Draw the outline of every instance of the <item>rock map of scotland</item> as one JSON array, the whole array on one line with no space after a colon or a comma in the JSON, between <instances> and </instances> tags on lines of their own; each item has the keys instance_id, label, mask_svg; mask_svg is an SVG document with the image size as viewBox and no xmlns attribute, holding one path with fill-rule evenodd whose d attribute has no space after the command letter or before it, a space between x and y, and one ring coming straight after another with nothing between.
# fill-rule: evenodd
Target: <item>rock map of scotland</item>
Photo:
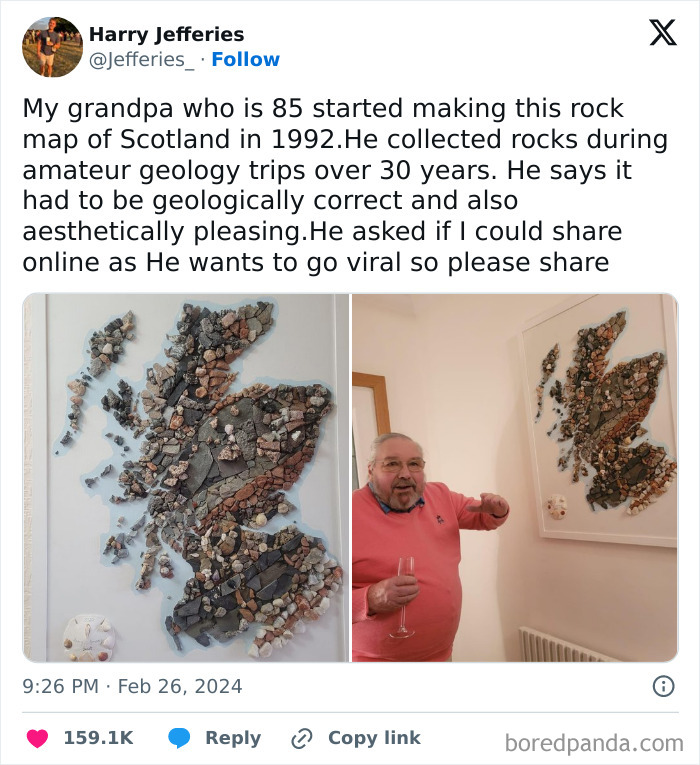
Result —
<instances>
[{"instance_id":1,"label":"rock map of scotland","mask_svg":"<svg viewBox=\"0 0 700 765\"><path fill-rule=\"evenodd\" d=\"M88 489L116 477L119 489L109 501L125 507L102 552L117 564L140 550L140 568L135 585L137 591L150 588L154 577L171 579L176 575L171 556L180 555L191 568L191 576L184 582L182 595L164 622L175 646L181 650L183 634L206 646L253 631L248 655L265 658L323 615L342 582L342 570L321 539L289 525L269 533L264 529L275 516L287 516L296 510L286 495L312 461L324 418L332 411L332 393L322 384L253 384L235 393L230 388L238 374L230 366L266 333L274 331L273 303L261 301L254 304L216 310L184 303L174 335L168 335L164 363L155 363L147 371L144 389L137 392L123 379L103 393L100 377L109 377L135 335L137 318L130 311L91 334L86 351L90 359L84 372L68 383L70 398L69 425L55 454L71 447L79 433L85 401L100 396L101 407L114 417L117 433L106 434L122 451L124 462L119 469L110 464L84 480ZM134 455L128 441L139 445L140 456Z\"/></svg>"}]
</instances>

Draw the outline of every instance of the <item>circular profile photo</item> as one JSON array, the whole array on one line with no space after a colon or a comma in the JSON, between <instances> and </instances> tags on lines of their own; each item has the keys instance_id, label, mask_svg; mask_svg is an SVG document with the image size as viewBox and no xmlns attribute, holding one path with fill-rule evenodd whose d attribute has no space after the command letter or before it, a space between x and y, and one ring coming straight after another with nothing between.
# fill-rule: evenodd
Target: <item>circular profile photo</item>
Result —
<instances>
[{"instance_id":1,"label":"circular profile photo","mask_svg":"<svg viewBox=\"0 0 700 765\"><path fill-rule=\"evenodd\" d=\"M67 19L59 17L45 17L33 23L25 32L22 45L22 50L25 62L34 72L43 77L62 77L72 72L81 60L83 51L83 41L79 30Z\"/></svg>"}]
</instances>

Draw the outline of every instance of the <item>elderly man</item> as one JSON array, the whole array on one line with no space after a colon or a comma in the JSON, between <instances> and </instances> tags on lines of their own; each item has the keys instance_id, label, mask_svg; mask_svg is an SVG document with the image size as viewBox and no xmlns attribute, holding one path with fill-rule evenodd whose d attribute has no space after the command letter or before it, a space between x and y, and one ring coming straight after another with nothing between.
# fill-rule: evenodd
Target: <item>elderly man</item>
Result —
<instances>
[{"instance_id":1,"label":"elderly man","mask_svg":"<svg viewBox=\"0 0 700 765\"><path fill-rule=\"evenodd\" d=\"M54 56L60 47L60 35L55 31L56 25L56 19L52 18L49 21L47 30L42 30L38 32L37 43L37 55L40 61L40 76L44 76L45 70L48 69L48 77L52 77L53 66L54 62Z\"/></svg>"},{"instance_id":2,"label":"elderly man","mask_svg":"<svg viewBox=\"0 0 700 765\"><path fill-rule=\"evenodd\" d=\"M509 505L501 496L485 494L476 500L451 491L442 483L426 482L424 471L425 464L421 446L405 435L390 432L375 439L370 452L368 485L353 493L353 661L445 661L450 659L461 612L461 585L458 569L460 558L459 529L492 530L502 525L509 514ZM409 604L406 621L415 634L407 638L390 637L398 624L400 608ZM400 556L414 556L416 576L396 576Z\"/></svg>"}]
</instances>

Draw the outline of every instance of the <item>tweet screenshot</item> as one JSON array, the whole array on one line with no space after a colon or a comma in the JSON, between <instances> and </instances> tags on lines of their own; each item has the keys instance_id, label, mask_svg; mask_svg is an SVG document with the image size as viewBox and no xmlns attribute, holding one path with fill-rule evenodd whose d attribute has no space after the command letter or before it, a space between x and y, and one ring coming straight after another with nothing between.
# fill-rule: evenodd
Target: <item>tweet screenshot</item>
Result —
<instances>
[{"instance_id":1,"label":"tweet screenshot","mask_svg":"<svg viewBox=\"0 0 700 765\"><path fill-rule=\"evenodd\" d=\"M329 0L46 2L0 0L0 765L235 763L599 764L700 765L698 445L700 341L699 193L700 11L698 0Z\"/></svg>"}]
</instances>

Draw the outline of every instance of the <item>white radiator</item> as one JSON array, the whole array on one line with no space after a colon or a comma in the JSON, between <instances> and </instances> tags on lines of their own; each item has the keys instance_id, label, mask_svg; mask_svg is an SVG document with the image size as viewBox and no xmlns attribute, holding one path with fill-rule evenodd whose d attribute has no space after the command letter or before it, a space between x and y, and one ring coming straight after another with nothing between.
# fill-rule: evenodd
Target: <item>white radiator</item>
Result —
<instances>
[{"instance_id":1,"label":"white radiator","mask_svg":"<svg viewBox=\"0 0 700 765\"><path fill-rule=\"evenodd\" d=\"M525 627L519 627L522 662L614 662L618 660L556 637Z\"/></svg>"}]
</instances>

